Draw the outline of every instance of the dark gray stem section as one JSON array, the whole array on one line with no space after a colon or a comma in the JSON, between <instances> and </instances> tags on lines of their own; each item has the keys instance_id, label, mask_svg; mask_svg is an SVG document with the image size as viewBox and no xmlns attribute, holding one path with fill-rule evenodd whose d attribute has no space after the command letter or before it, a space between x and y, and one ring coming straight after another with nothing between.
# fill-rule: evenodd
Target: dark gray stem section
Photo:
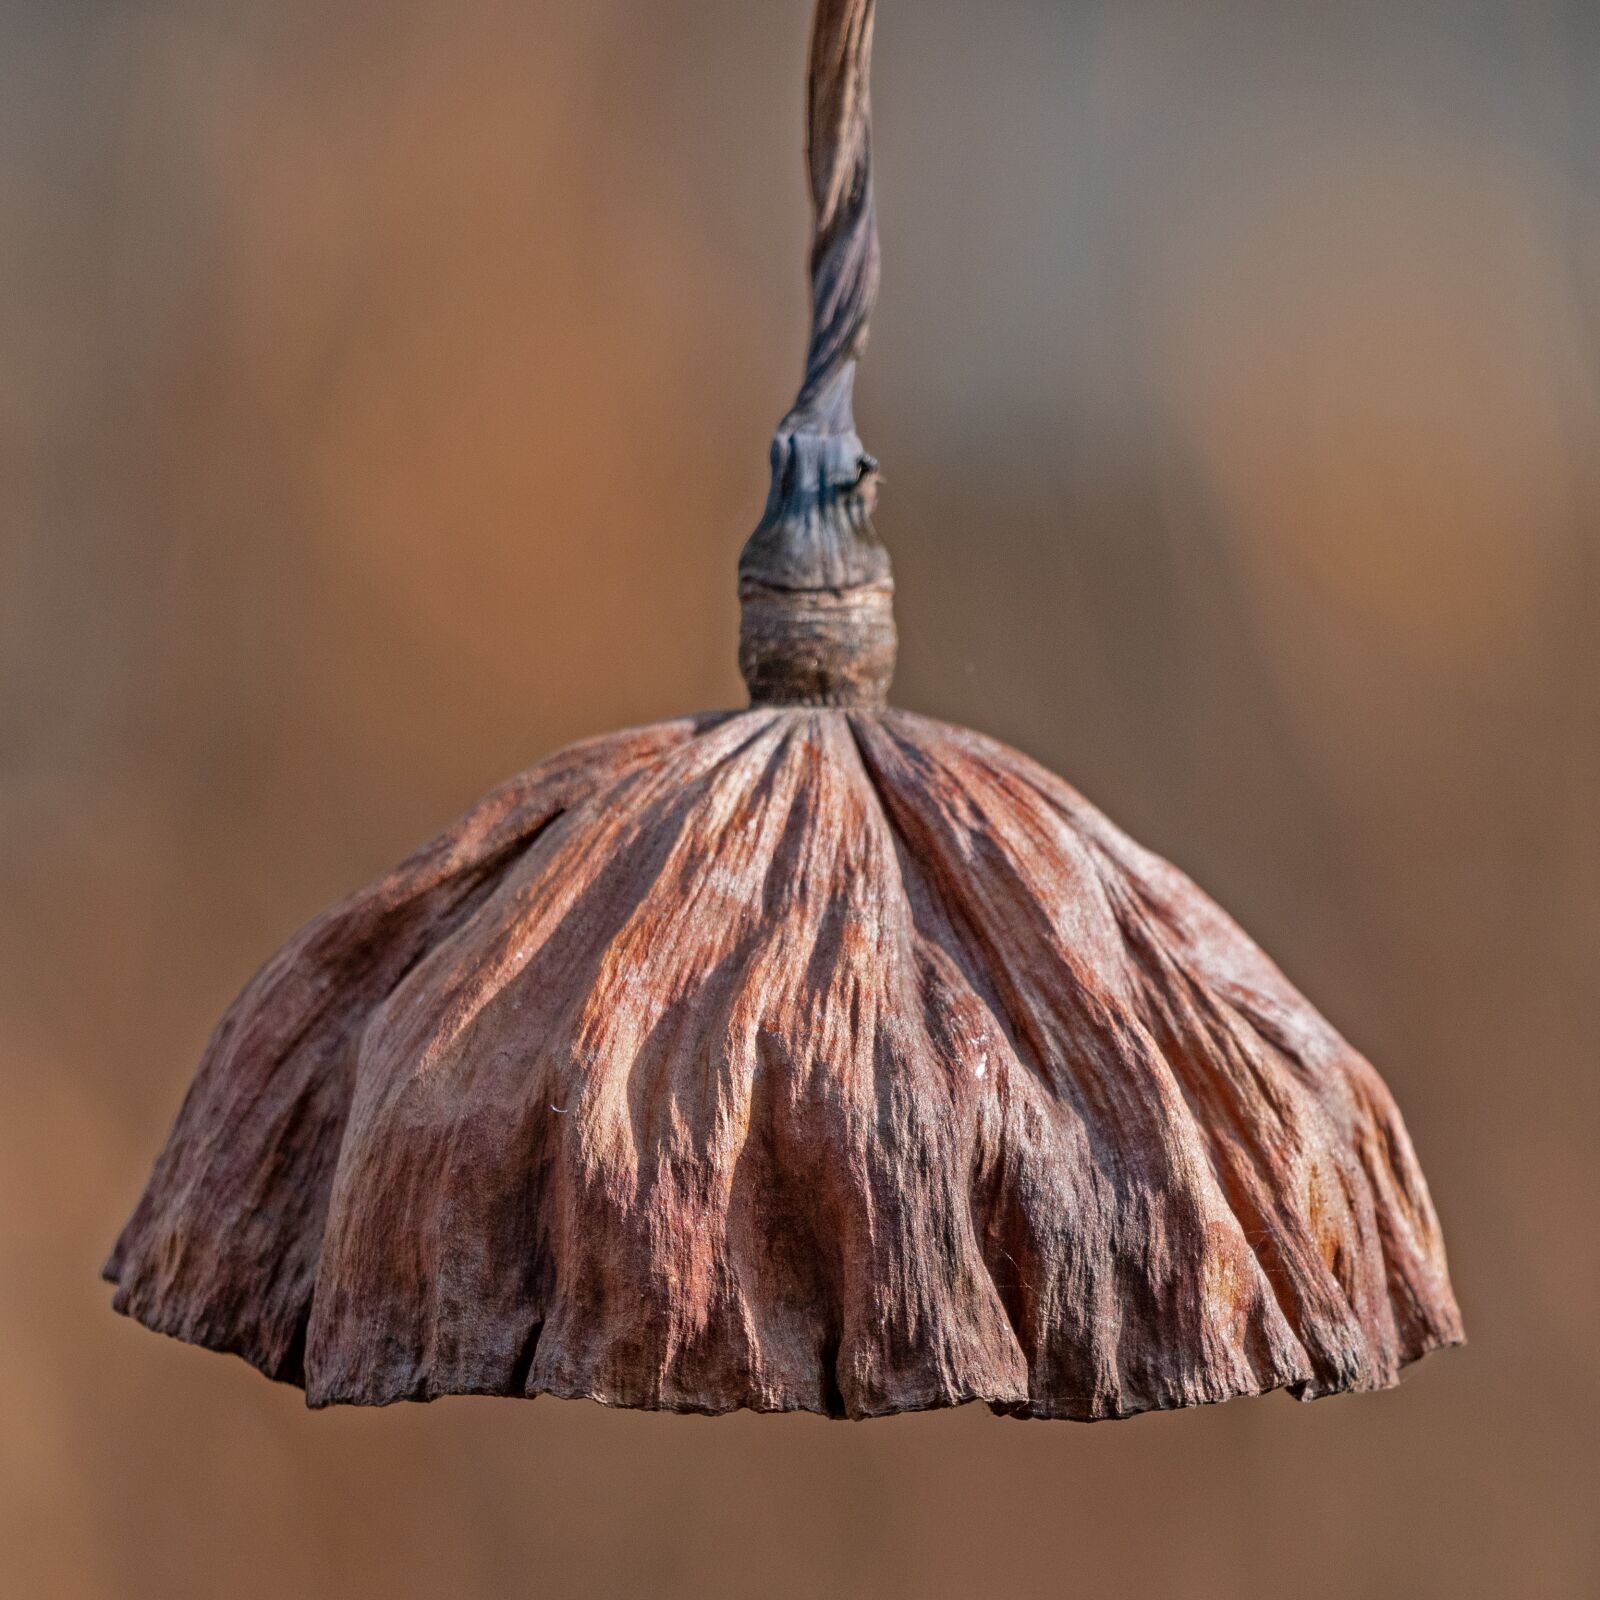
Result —
<instances>
[{"instance_id":1,"label":"dark gray stem section","mask_svg":"<svg viewBox=\"0 0 1600 1600\"><path fill-rule=\"evenodd\" d=\"M755 703L882 704L892 676L895 650L890 559L870 523L879 473L856 433L852 403L856 365L864 346L879 283L879 247L873 183L869 81L875 0L818 0L811 41L808 119L808 167L815 222L811 255L812 329L805 374L796 402L779 427L772 448L772 483L765 515L741 554L741 665Z\"/></svg>"}]
</instances>

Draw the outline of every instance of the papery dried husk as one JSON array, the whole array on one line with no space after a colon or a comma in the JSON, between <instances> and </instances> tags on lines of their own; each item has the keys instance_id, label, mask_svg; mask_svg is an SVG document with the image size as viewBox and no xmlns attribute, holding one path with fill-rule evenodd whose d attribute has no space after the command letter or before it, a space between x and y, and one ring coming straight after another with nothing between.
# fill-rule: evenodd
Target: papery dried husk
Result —
<instances>
[{"instance_id":1,"label":"papery dried husk","mask_svg":"<svg viewBox=\"0 0 1600 1600\"><path fill-rule=\"evenodd\" d=\"M586 1396L614 1405L706 1412L800 1409L855 1418L980 1400L1019 1416L1098 1419L1284 1388L1304 1397L1391 1386L1407 1362L1462 1337L1436 1218L1400 1117L1380 1080L1228 917L1178 871L1134 844L1063 782L997 741L899 711L769 708L666 724L579 745L500 789L391 875L310 925L253 980L218 1028L147 1191L107 1266L118 1308L154 1329L240 1356L321 1406L429 1399L450 1393Z\"/></svg>"}]
</instances>

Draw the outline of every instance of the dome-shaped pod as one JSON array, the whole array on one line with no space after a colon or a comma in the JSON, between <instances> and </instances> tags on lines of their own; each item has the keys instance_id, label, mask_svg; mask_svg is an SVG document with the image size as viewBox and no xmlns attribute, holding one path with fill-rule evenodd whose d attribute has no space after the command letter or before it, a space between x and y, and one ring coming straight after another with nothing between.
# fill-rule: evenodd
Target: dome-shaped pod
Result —
<instances>
[{"instance_id":1,"label":"dome-shaped pod","mask_svg":"<svg viewBox=\"0 0 1600 1600\"><path fill-rule=\"evenodd\" d=\"M671 725L585 746L508 786L398 873L303 934L249 988L221 1028L148 1194L113 1258L119 1306L155 1327L242 1355L326 1405L475 1393L588 1395L612 1404L704 1411L796 1409L860 1416L979 1400L1022 1414L1097 1419L1287 1386L1307 1396L1390 1385L1406 1362L1461 1335L1432 1208L1397 1113L1378 1079L1230 920L1174 869L1133 845L1061 781L994 741L900 712L791 708Z\"/></svg>"}]
</instances>

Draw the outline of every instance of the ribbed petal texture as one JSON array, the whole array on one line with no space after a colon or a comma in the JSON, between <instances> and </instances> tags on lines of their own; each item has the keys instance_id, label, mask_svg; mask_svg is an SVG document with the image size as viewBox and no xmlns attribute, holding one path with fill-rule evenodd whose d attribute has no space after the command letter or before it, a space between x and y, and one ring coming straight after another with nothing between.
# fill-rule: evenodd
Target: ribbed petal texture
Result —
<instances>
[{"instance_id":1,"label":"ribbed petal texture","mask_svg":"<svg viewBox=\"0 0 1600 1600\"><path fill-rule=\"evenodd\" d=\"M1287 1387L1303 1397L1391 1386L1405 1364L1462 1336L1435 1215L1400 1118L1379 1078L1184 875L1132 843L1061 781L997 742L901 712L783 709L677 722L580 745L505 786L385 880L309 926L255 978L220 1025L145 1195L107 1265L119 1311L304 1387L312 1405L376 1404L456 1393L587 1396L615 1405L700 1411L805 1409L853 1418L981 1400L1014 1414L1094 1420Z\"/></svg>"}]
</instances>

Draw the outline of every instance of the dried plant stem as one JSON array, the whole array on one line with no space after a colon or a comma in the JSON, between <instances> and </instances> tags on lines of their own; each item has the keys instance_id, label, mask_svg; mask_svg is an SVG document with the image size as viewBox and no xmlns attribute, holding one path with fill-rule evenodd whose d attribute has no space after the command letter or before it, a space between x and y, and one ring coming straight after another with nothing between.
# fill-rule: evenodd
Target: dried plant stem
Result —
<instances>
[{"instance_id":1,"label":"dried plant stem","mask_svg":"<svg viewBox=\"0 0 1600 1600\"><path fill-rule=\"evenodd\" d=\"M741 556L741 667L757 704L871 705L884 703L896 657L890 561L871 524L878 464L862 447L853 418L853 386L879 283L879 248L873 179L869 79L875 0L819 0L813 28L809 82L808 166L815 221L811 255L812 329L805 374L797 400L777 431L772 450L772 485L765 516Z\"/></svg>"}]
</instances>

